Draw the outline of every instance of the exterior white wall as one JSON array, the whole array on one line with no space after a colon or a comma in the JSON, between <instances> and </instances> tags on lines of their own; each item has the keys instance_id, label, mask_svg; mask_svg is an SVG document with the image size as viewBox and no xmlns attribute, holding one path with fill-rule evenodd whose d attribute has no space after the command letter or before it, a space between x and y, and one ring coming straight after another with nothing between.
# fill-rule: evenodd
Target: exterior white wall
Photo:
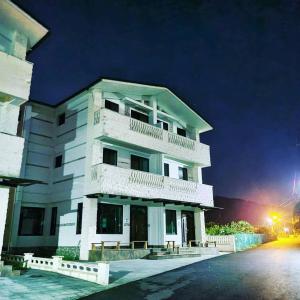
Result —
<instances>
[{"instance_id":1,"label":"exterior white wall","mask_svg":"<svg viewBox=\"0 0 300 300\"><path fill-rule=\"evenodd\" d=\"M0 187L0 259L1 261L1 256L3 241L4 231L6 220L7 208L8 204L9 190L8 188Z\"/></svg>"},{"instance_id":2,"label":"exterior white wall","mask_svg":"<svg viewBox=\"0 0 300 300\"><path fill-rule=\"evenodd\" d=\"M128 117L105 109L101 111L100 125L94 125L94 112L104 106L102 90L95 90L81 94L57 107L53 107L32 103L27 106L24 126L25 148L22 168L23 176L46 181L47 185L35 185L31 187L19 188L17 192L14 217L13 236L11 243L12 247L65 246L76 246L81 248L80 258L86 259L92 243L99 243L103 241L119 241L124 245L130 245L130 205L137 203L130 200L105 198L107 194L124 195L129 197L152 198L162 198L213 205L212 186L202 185L201 167L209 165L209 147L195 140L195 150L164 142L156 149L158 142L154 139L129 130L123 123L123 119ZM163 245L169 240L181 245L181 211L187 207L170 205L164 207L161 203L145 202L139 201L148 207L148 245ZM103 193L105 197L101 201L123 205L123 234L96 234L97 199L87 199L86 194ZM43 236L39 237L18 236L17 232L21 206L45 207L46 211ZM130 154L147 157L150 161L150 174L130 169ZM165 209L175 209L177 220L177 235L167 235L165 227ZM118 150L118 167L102 164L103 147ZM58 207L57 231L55 236L50 236L51 207ZM83 211L82 234L76 234L77 212L78 203L83 203ZM120 112L124 114L128 113L128 105L118 99L114 93L104 93L120 105ZM189 181L178 180L178 166L188 167ZM63 166L54 169L55 156L63 154ZM164 162L170 163L170 177L162 176ZM62 113L66 114L66 123L58 127L57 118ZM184 123L170 122L170 131L174 131L177 126L188 126ZM203 226L201 216L195 222L195 226ZM166 141L168 132L163 130L163 141ZM147 97L150 103L155 103L154 99ZM154 112L151 121L155 123ZM147 98L140 97L141 103ZM96 168L96 178L92 178ZM132 95L137 101L139 97ZM99 134L100 129L104 134Z\"/></svg>"},{"instance_id":3,"label":"exterior white wall","mask_svg":"<svg viewBox=\"0 0 300 300\"><path fill-rule=\"evenodd\" d=\"M22 60L12 56L0 51L0 92L6 94L11 97L17 97L28 101L31 82L32 72L33 67L32 63Z\"/></svg>"}]
</instances>

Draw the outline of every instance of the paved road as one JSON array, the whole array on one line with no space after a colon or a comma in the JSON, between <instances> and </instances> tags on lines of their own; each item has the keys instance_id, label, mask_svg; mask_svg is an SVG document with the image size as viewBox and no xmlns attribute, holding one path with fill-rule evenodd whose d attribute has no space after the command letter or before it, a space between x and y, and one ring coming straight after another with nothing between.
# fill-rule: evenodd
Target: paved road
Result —
<instances>
[{"instance_id":1,"label":"paved road","mask_svg":"<svg viewBox=\"0 0 300 300\"><path fill-rule=\"evenodd\" d=\"M300 299L300 240L293 239L289 240L286 239L266 244L258 248L234 254L227 255L200 262L155 276L133 282L92 295L86 298L90 300L97 299L113 300L114 299L130 300L137 299L158 300L163 299L180 299L184 300L191 299L270 299Z\"/></svg>"}]
</instances>

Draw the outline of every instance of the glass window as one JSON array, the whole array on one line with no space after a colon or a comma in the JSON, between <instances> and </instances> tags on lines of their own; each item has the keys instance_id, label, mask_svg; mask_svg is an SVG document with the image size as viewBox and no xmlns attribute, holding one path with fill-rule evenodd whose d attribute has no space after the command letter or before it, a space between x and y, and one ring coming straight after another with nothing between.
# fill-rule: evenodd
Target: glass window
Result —
<instances>
[{"instance_id":1,"label":"glass window","mask_svg":"<svg viewBox=\"0 0 300 300\"><path fill-rule=\"evenodd\" d=\"M57 207L52 207L51 216L51 222L50 231L50 235L55 235L56 233L57 217Z\"/></svg>"},{"instance_id":2,"label":"glass window","mask_svg":"<svg viewBox=\"0 0 300 300\"><path fill-rule=\"evenodd\" d=\"M157 123L161 124L162 122L162 127L163 129L168 131L169 127L169 124L166 122L159 120L157 120Z\"/></svg>"},{"instance_id":3,"label":"glass window","mask_svg":"<svg viewBox=\"0 0 300 300\"><path fill-rule=\"evenodd\" d=\"M149 118L147 114L139 112L135 110L131 110L131 117L135 119L139 120L146 123L149 123Z\"/></svg>"},{"instance_id":4,"label":"glass window","mask_svg":"<svg viewBox=\"0 0 300 300\"><path fill-rule=\"evenodd\" d=\"M179 167L179 179L186 180L188 180L188 175L187 168L181 167Z\"/></svg>"},{"instance_id":5,"label":"glass window","mask_svg":"<svg viewBox=\"0 0 300 300\"><path fill-rule=\"evenodd\" d=\"M142 157L134 155L131 155L131 169L140 170L140 171L149 172L149 159Z\"/></svg>"},{"instance_id":6,"label":"glass window","mask_svg":"<svg viewBox=\"0 0 300 300\"><path fill-rule=\"evenodd\" d=\"M166 215L166 234L177 234L177 226L176 211L174 210L167 210L165 211Z\"/></svg>"},{"instance_id":7,"label":"glass window","mask_svg":"<svg viewBox=\"0 0 300 300\"><path fill-rule=\"evenodd\" d=\"M57 119L57 123L59 127L60 126L64 124L65 122L65 113L63 113L59 115Z\"/></svg>"},{"instance_id":8,"label":"glass window","mask_svg":"<svg viewBox=\"0 0 300 300\"><path fill-rule=\"evenodd\" d=\"M164 163L164 176L169 176L169 164L168 163Z\"/></svg>"},{"instance_id":9,"label":"glass window","mask_svg":"<svg viewBox=\"0 0 300 300\"><path fill-rule=\"evenodd\" d=\"M82 226L82 217L83 207L83 203L78 203L77 210L77 217L76 230L76 234L81 234Z\"/></svg>"},{"instance_id":10,"label":"glass window","mask_svg":"<svg viewBox=\"0 0 300 300\"><path fill-rule=\"evenodd\" d=\"M43 235L44 216L45 212L45 208L29 207L21 207L20 219L19 224L18 234L21 236L39 236Z\"/></svg>"},{"instance_id":11,"label":"glass window","mask_svg":"<svg viewBox=\"0 0 300 300\"><path fill-rule=\"evenodd\" d=\"M185 129L177 128L177 134L182 136L186 137L186 130Z\"/></svg>"},{"instance_id":12,"label":"glass window","mask_svg":"<svg viewBox=\"0 0 300 300\"><path fill-rule=\"evenodd\" d=\"M58 155L60 156L55 157L55 168L58 168L62 166L62 155Z\"/></svg>"},{"instance_id":13,"label":"glass window","mask_svg":"<svg viewBox=\"0 0 300 300\"><path fill-rule=\"evenodd\" d=\"M111 165L115 165L116 167L117 163L117 151L111 149L105 148L103 148L103 163L109 164Z\"/></svg>"},{"instance_id":14,"label":"glass window","mask_svg":"<svg viewBox=\"0 0 300 300\"><path fill-rule=\"evenodd\" d=\"M119 104L116 103L108 100L105 100L105 108L112 110L112 111L119 112Z\"/></svg>"},{"instance_id":15,"label":"glass window","mask_svg":"<svg viewBox=\"0 0 300 300\"><path fill-rule=\"evenodd\" d=\"M122 234L123 232L123 206L121 205L115 205L99 203L98 205L97 218L97 233L100 234Z\"/></svg>"}]
</instances>

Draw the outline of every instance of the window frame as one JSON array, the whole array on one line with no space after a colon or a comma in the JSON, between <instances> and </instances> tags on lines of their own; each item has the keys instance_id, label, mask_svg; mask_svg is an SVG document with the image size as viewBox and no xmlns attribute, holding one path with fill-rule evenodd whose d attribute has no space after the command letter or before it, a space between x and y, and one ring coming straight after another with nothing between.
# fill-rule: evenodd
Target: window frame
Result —
<instances>
[{"instance_id":1,"label":"window frame","mask_svg":"<svg viewBox=\"0 0 300 300\"><path fill-rule=\"evenodd\" d=\"M162 124L162 129L168 131L169 131L169 124L170 126L169 122L159 119L157 119L157 123L160 124ZM165 124L166 126L168 128L165 128Z\"/></svg>"},{"instance_id":2,"label":"window frame","mask_svg":"<svg viewBox=\"0 0 300 300\"><path fill-rule=\"evenodd\" d=\"M165 212L165 227L166 235L177 235L178 232L177 227L177 211L175 210L170 209L166 209ZM174 217L175 218L171 221L176 221L174 222L175 224L175 231L169 232L168 231L168 223L167 225L168 217L170 217L168 214L171 214L171 219ZM172 222L171 223L172 225Z\"/></svg>"},{"instance_id":3,"label":"window frame","mask_svg":"<svg viewBox=\"0 0 300 300\"><path fill-rule=\"evenodd\" d=\"M59 156L58 154L55 158L54 163L54 168L56 169L62 167L63 163L63 156L61 153Z\"/></svg>"},{"instance_id":4,"label":"window frame","mask_svg":"<svg viewBox=\"0 0 300 300\"><path fill-rule=\"evenodd\" d=\"M66 113L64 112L62 113L60 113L57 117L57 126L61 126L65 124L66 120Z\"/></svg>"},{"instance_id":5,"label":"window frame","mask_svg":"<svg viewBox=\"0 0 300 300\"><path fill-rule=\"evenodd\" d=\"M114 235L123 234L123 224L124 216L123 218L124 210L123 205L118 204L102 203L98 203L97 208L97 219L96 230L96 234ZM111 209L113 208L117 210L113 214L116 225L115 223L114 227L114 231L103 232L103 228L101 223L103 218L103 209L106 209ZM111 216L107 216L106 219L111 220ZM116 219L119 215L120 218L116 223ZM118 214L117 209L121 209L120 210Z\"/></svg>"},{"instance_id":6,"label":"window frame","mask_svg":"<svg viewBox=\"0 0 300 300\"><path fill-rule=\"evenodd\" d=\"M131 154L130 157L130 169L149 173L150 171L150 159L145 157L133 154ZM140 168L133 168L133 160L134 156L135 158L144 159L144 161L147 161L147 170L143 170ZM141 166L140 162L139 164L138 162L139 166Z\"/></svg>"},{"instance_id":7,"label":"window frame","mask_svg":"<svg viewBox=\"0 0 300 300\"><path fill-rule=\"evenodd\" d=\"M164 163L164 176L169 177L170 177L170 164L168 163ZM166 166L167 168L167 173L166 170Z\"/></svg>"},{"instance_id":8,"label":"window frame","mask_svg":"<svg viewBox=\"0 0 300 300\"><path fill-rule=\"evenodd\" d=\"M149 124L149 114L145 112L140 111L136 109L134 109L130 107L130 118L132 118L139 121L143 122L147 124ZM145 121L132 116L132 112L137 113L143 115L147 117L147 122Z\"/></svg>"},{"instance_id":9,"label":"window frame","mask_svg":"<svg viewBox=\"0 0 300 300\"><path fill-rule=\"evenodd\" d=\"M77 205L77 212L76 229L76 235L80 235L82 232L82 222L83 206L83 202L79 202Z\"/></svg>"},{"instance_id":10,"label":"window frame","mask_svg":"<svg viewBox=\"0 0 300 300\"><path fill-rule=\"evenodd\" d=\"M102 162L106 164L117 166L118 164L118 151L110 148L104 147L103 146L102 156L103 154L102 158ZM104 154L107 150L107 152L111 151L109 152L114 152L115 156L116 155L115 159L115 163L114 164L104 161L105 156Z\"/></svg>"},{"instance_id":11,"label":"window frame","mask_svg":"<svg viewBox=\"0 0 300 300\"><path fill-rule=\"evenodd\" d=\"M18 232L18 236L42 236L44 235L44 231L45 213L45 208L43 207L32 207L22 206L21 208L19 220ZM25 219L36 220L33 218L25 218L24 215L24 211L26 210L40 210L41 212L41 218L39 226L40 226L39 231L38 233L30 233L26 234L22 233L23 223Z\"/></svg>"},{"instance_id":12,"label":"window frame","mask_svg":"<svg viewBox=\"0 0 300 300\"><path fill-rule=\"evenodd\" d=\"M57 220L57 216L58 208L56 207L52 207L51 212L50 230L49 234L51 235L49 236L55 236L56 234Z\"/></svg>"},{"instance_id":13,"label":"window frame","mask_svg":"<svg viewBox=\"0 0 300 300\"><path fill-rule=\"evenodd\" d=\"M119 111L120 105L117 103L113 101L106 99L105 100L104 106L107 110L108 109L115 112L119 113Z\"/></svg>"},{"instance_id":14,"label":"window frame","mask_svg":"<svg viewBox=\"0 0 300 300\"><path fill-rule=\"evenodd\" d=\"M181 128L177 127L177 131L176 129L177 133L177 135L184 136L182 137L187 137L187 133L186 129Z\"/></svg>"},{"instance_id":15,"label":"window frame","mask_svg":"<svg viewBox=\"0 0 300 300\"><path fill-rule=\"evenodd\" d=\"M178 175L179 179L183 180L188 181L188 169L187 167L183 167L179 166L178 169ZM179 171L182 170L182 177L180 177L181 172Z\"/></svg>"}]
</instances>

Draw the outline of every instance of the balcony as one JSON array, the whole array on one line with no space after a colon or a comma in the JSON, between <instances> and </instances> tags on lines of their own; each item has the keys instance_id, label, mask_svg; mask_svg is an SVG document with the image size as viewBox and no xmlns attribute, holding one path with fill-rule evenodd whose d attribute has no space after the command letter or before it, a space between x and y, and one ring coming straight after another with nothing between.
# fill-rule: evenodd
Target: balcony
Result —
<instances>
[{"instance_id":1,"label":"balcony","mask_svg":"<svg viewBox=\"0 0 300 300\"><path fill-rule=\"evenodd\" d=\"M16 177L20 177L20 172L24 143L24 139L20 137L10 135L2 133L0 133L0 163L1 161L0 168L0 175L7 176Z\"/></svg>"},{"instance_id":2,"label":"balcony","mask_svg":"<svg viewBox=\"0 0 300 300\"><path fill-rule=\"evenodd\" d=\"M102 109L94 112L94 138L106 139L110 139L133 145L157 152L164 153L180 160L198 164L204 167L206 166L210 166L210 151L209 146L154 126L109 110L107 109Z\"/></svg>"},{"instance_id":3,"label":"balcony","mask_svg":"<svg viewBox=\"0 0 300 300\"><path fill-rule=\"evenodd\" d=\"M122 168L105 164L99 164L91 167L91 179L87 191L88 194L96 194L98 193L152 199L167 199L177 201L201 204L209 206L213 206L213 197L212 186L201 184L194 182L181 180L150 173L129 169Z\"/></svg>"},{"instance_id":4,"label":"balcony","mask_svg":"<svg viewBox=\"0 0 300 300\"><path fill-rule=\"evenodd\" d=\"M30 63L17 58L0 51L0 102L10 101L13 98L20 98L28 101L32 74L33 65Z\"/></svg>"}]
</instances>

